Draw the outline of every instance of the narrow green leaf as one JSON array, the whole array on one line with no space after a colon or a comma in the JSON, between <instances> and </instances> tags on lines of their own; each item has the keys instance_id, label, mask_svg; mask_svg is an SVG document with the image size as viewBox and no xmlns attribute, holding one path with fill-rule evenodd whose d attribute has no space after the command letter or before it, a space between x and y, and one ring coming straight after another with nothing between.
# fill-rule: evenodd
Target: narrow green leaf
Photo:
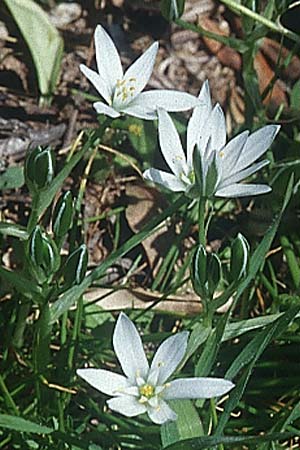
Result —
<instances>
[{"instance_id":1,"label":"narrow green leaf","mask_svg":"<svg viewBox=\"0 0 300 450\"><path fill-rule=\"evenodd\" d=\"M225 330L222 341L226 341L237 337L248 332L264 327L275 321L284 314L282 312L277 314L273 314L266 316L259 317L240 321L227 324ZM296 318L300 317L298 313Z\"/></svg>"},{"instance_id":2,"label":"narrow green leaf","mask_svg":"<svg viewBox=\"0 0 300 450\"><path fill-rule=\"evenodd\" d=\"M207 326L201 322L202 323L197 323L193 329L189 339L188 344L187 350L183 360L180 365L181 368L194 353L207 339L210 334L212 329L211 326Z\"/></svg>"},{"instance_id":3,"label":"narrow green leaf","mask_svg":"<svg viewBox=\"0 0 300 450\"><path fill-rule=\"evenodd\" d=\"M44 95L48 95L52 93L57 82L63 51L63 41L56 29L49 20L47 15L38 4L31 0L4 0L19 28L30 50L35 66L37 74L40 92Z\"/></svg>"},{"instance_id":4,"label":"narrow green leaf","mask_svg":"<svg viewBox=\"0 0 300 450\"><path fill-rule=\"evenodd\" d=\"M286 440L294 436L295 433L288 432L286 433L273 433L264 435L254 436L211 436L206 436L189 439L172 444L164 448L164 450L196 450L213 449L217 445L222 444L227 445L231 445L230 449L231 448L237 448L236 445L249 444L257 444L265 442L275 441L280 440Z\"/></svg>"},{"instance_id":5,"label":"narrow green leaf","mask_svg":"<svg viewBox=\"0 0 300 450\"><path fill-rule=\"evenodd\" d=\"M246 368L230 395L229 399L226 403L224 411L221 416L216 430L216 434L222 434L225 426L230 417L231 412L233 411L238 404L243 394L253 369L257 361L269 343L283 331L287 328L289 324L300 311L300 304L285 313L275 322L268 326L252 339L232 363L225 375L225 379L232 379L246 366Z\"/></svg>"},{"instance_id":6,"label":"narrow green leaf","mask_svg":"<svg viewBox=\"0 0 300 450\"><path fill-rule=\"evenodd\" d=\"M275 218L273 223L266 232L264 237L252 255L249 263L248 274L239 286L236 293L235 297L235 301L237 301L244 291L255 277L261 268L265 261L265 257L270 248L274 238L282 216L289 202L293 192L294 175L293 174L290 178L285 194L282 206L280 211Z\"/></svg>"},{"instance_id":7,"label":"narrow green leaf","mask_svg":"<svg viewBox=\"0 0 300 450\"><path fill-rule=\"evenodd\" d=\"M230 37L223 36L223 35L208 31L199 25L195 25L191 23L185 21L181 19L176 19L175 23L181 28L187 29L195 32L201 35L221 43L230 47L236 50L241 53L247 52L250 46L241 39L238 39L230 36Z\"/></svg>"},{"instance_id":8,"label":"narrow green leaf","mask_svg":"<svg viewBox=\"0 0 300 450\"><path fill-rule=\"evenodd\" d=\"M0 265L0 278L10 284L19 292L23 294L31 297L34 295L41 295L41 288L18 272L14 272Z\"/></svg>"},{"instance_id":9,"label":"narrow green leaf","mask_svg":"<svg viewBox=\"0 0 300 450\"><path fill-rule=\"evenodd\" d=\"M195 408L190 400L176 400L174 401L170 401L170 405L172 409L176 412L177 416L177 420L173 422L168 422L161 426L161 436L163 448L167 446L180 440L201 436L203 435L203 427L201 421Z\"/></svg>"},{"instance_id":10,"label":"narrow green leaf","mask_svg":"<svg viewBox=\"0 0 300 450\"><path fill-rule=\"evenodd\" d=\"M10 415L4 414L0 414L0 428L7 428L16 431L21 432L41 434L48 434L53 432L54 430L46 426L43 426L22 418L17 416Z\"/></svg>"},{"instance_id":11,"label":"narrow green leaf","mask_svg":"<svg viewBox=\"0 0 300 450\"><path fill-rule=\"evenodd\" d=\"M219 321L216 327L212 332L208 338L205 344L204 348L198 361L195 367L195 376L199 377L203 377L208 376L215 362L222 340L225 329L226 324L230 316L229 310Z\"/></svg>"},{"instance_id":12,"label":"narrow green leaf","mask_svg":"<svg viewBox=\"0 0 300 450\"><path fill-rule=\"evenodd\" d=\"M27 240L29 236L28 232L26 231L25 227L22 226L18 224L15 224L7 222L0 222L0 234L16 237L22 240Z\"/></svg>"},{"instance_id":13,"label":"narrow green leaf","mask_svg":"<svg viewBox=\"0 0 300 450\"><path fill-rule=\"evenodd\" d=\"M299 263L295 254L292 243L290 241L287 236L281 236L280 241L287 263L295 288L298 289L300 285L300 270Z\"/></svg>"}]
</instances>

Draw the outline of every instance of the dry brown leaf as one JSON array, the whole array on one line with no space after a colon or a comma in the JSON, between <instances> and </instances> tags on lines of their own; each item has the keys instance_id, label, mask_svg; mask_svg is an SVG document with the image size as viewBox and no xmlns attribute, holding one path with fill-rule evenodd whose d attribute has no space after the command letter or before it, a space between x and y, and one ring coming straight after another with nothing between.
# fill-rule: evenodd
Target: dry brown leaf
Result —
<instances>
[{"instance_id":1,"label":"dry brown leaf","mask_svg":"<svg viewBox=\"0 0 300 450\"><path fill-rule=\"evenodd\" d=\"M127 309L140 309L144 310L153 306L152 310L171 313L178 315L187 316L199 315L202 311L202 306L201 301L197 295L193 292L189 292L179 295L170 295L167 299L159 300L163 297L163 293L142 289L143 288L117 290L106 288L92 288L84 296L86 302L92 302L104 309L108 311L117 311ZM231 297L227 302L216 311L219 313L225 313L231 305L233 300ZM215 295L217 297L222 293L220 292Z\"/></svg>"},{"instance_id":2,"label":"dry brown leaf","mask_svg":"<svg viewBox=\"0 0 300 450\"><path fill-rule=\"evenodd\" d=\"M285 59L289 57L291 51L286 48L281 46L280 43L269 38L264 38L262 43L261 50L265 56L269 59L273 66L279 65L283 64ZM293 55L287 67L283 71L285 77L291 80L298 80L300 77L300 59L297 55Z\"/></svg>"},{"instance_id":3,"label":"dry brown leaf","mask_svg":"<svg viewBox=\"0 0 300 450\"><path fill-rule=\"evenodd\" d=\"M162 294L157 292L148 291L140 288L134 289L128 289L116 290L105 288L97 288L89 290L85 295L85 301L93 302L99 299L96 304L105 310L110 310L139 309L144 309L149 308L152 304L154 310L172 313L179 315L192 315L199 314L202 309L201 303L198 297L194 294L186 294L182 296L173 295L164 300L160 301Z\"/></svg>"},{"instance_id":4,"label":"dry brown leaf","mask_svg":"<svg viewBox=\"0 0 300 450\"><path fill-rule=\"evenodd\" d=\"M201 27L206 30L213 33L223 36L228 36L228 32L226 29L222 29L217 22L207 17L201 17L198 22ZM208 38L204 36L202 38L204 42L207 47L213 54L217 54L219 50L223 47L223 44L213 39Z\"/></svg>"},{"instance_id":5,"label":"dry brown leaf","mask_svg":"<svg viewBox=\"0 0 300 450\"><path fill-rule=\"evenodd\" d=\"M263 55L261 51L258 51L254 60L254 67L256 71L258 79L260 92L261 94L268 87L272 80L274 76L274 72L271 68ZM263 103L268 106L272 109L276 109L282 104L287 107L288 104L287 97L284 91L280 85L279 79L277 80L271 90L265 98Z\"/></svg>"},{"instance_id":6,"label":"dry brown leaf","mask_svg":"<svg viewBox=\"0 0 300 450\"><path fill-rule=\"evenodd\" d=\"M162 195L155 189L149 187L144 184L132 183L128 183L126 186L126 195L128 198L128 205L126 209L126 218L131 229L136 233L140 231L151 219L160 213L162 209L166 207L166 203ZM158 268L174 235L173 233L167 225L163 225L149 237L142 242L144 248L151 268Z\"/></svg>"}]
</instances>

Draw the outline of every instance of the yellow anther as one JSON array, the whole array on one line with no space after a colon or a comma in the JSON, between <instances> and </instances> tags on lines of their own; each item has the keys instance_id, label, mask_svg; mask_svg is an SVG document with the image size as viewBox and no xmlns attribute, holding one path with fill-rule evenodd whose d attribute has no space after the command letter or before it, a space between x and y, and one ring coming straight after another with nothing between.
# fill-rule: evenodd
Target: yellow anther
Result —
<instances>
[{"instance_id":1,"label":"yellow anther","mask_svg":"<svg viewBox=\"0 0 300 450\"><path fill-rule=\"evenodd\" d=\"M154 394L154 387L152 385L146 384L139 388L139 392L141 396L146 397L147 399L151 398Z\"/></svg>"},{"instance_id":2,"label":"yellow anther","mask_svg":"<svg viewBox=\"0 0 300 450\"><path fill-rule=\"evenodd\" d=\"M126 83L126 79L121 80L119 79L118 78L116 85L118 88L122 86Z\"/></svg>"},{"instance_id":3,"label":"yellow anther","mask_svg":"<svg viewBox=\"0 0 300 450\"><path fill-rule=\"evenodd\" d=\"M219 156L222 158L225 156L224 151L220 151Z\"/></svg>"},{"instance_id":4,"label":"yellow anther","mask_svg":"<svg viewBox=\"0 0 300 450\"><path fill-rule=\"evenodd\" d=\"M132 77L131 77L127 79L117 80L116 85L116 90L115 95L122 98L120 99L124 102L128 99L129 95L133 96L136 89L134 85L131 85L136 82L136 78Z\"/></svg>"}]
</instances>

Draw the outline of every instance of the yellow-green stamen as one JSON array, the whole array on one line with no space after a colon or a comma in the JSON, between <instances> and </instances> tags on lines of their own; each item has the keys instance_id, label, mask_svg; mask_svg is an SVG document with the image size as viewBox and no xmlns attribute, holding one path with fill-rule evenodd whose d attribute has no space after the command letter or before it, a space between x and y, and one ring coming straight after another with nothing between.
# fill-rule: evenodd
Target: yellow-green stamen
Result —
<instances>
[{"instance_id":1,"label":"yellow-green stamen","mask_svg":"<svg viewBox=\"0 0 300 450\"><path fill-rule=\"evenodd\" d=\"M122 102L125 102L128 98L129 96L133 96L136 89L135 85L136 81L136 78L132 77L128 78L130 79L118 79L116 85L116 89L115 94L117 97L121 97Z\"/></svg>"},{"instance_id":2,"label":"yellow-green stamen","mask_svg":"<svg viewBox=\"0 0 300 450\"><path fill-rule=\"evenodd\" d=\"M139 388L139 392L142 397L147 397L145 398L149 399L154 396L154 392L155 390L153 386L149 384L145 384Z\"/></svg>"}]
</instances>

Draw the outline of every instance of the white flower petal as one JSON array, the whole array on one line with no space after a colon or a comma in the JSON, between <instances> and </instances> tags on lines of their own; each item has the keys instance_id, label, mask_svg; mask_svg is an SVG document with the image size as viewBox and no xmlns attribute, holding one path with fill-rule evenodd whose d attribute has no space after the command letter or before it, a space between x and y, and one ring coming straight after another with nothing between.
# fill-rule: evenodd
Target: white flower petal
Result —
<instances>
[{"instance_id":1,"label":"white flower petal","mask_svg":"<svg viewBox=\"0 0 300 450\"><path fill-rule=\"evenodd\" d=\"M217 151L222 149L226 142L226 126L225 121L224 114L220 105L216 104L208 117L205 125L202 129L198 139L198 147L203 159L206 160L210 158L213 152Z\"/></svg>"},{"instance_id":2,"label":"white flower petal","mask_svg":"<svg viewBox=\"0 0 300 450\"><path fill-rule=\"evenodd\" d=\"M124 75L124 79L128 79L133 78L137 80L134 84L135 89L133 93L132 99L138 95L144 88L148 82L152 73L159 45L158 42L154 42L132 65L128 68Z\"/></svg>"},{"instance_id":3,"label":"white flower petal","mask_svg":"<svg viewBox=\"0 0 300 450\"><path fill-rule=\"evenodd\" d=\"M206 126L207 120L212 109L210 92L209 85L208 81L205 81L203 85L199 94L198 98L202 105L195 107L188 123L187 130L187 161L189 169L191 170L193 166L193 152L194 148L198 141L201 133L202 128Z\"/></svg>"},{"instance_id":4,"label":"white flower petal","mask_svg":"<svg viewBox=\"0 0 300 450\"><path fill-rule=\"evenodd\" d=\"M235 386L231 381L220 378L187 378L185 379L178 379L171 382L164 392L164 399L185 399L208 398L216 397L224 394L231 390Z\"/></svg>"},{"instance_id":5,"label":"white flower petal","mask_svg":"<svg viewBox=\"0 0 300 450\"><path fill-rule=\"evenodd\" d=\"M211 114L210 119L211 133L210 131L211 139L211 145L213 150L221 149L225 146L226 142L226 123L224 113L220 105L216 104Z\"/></svg>"},{"instance_id":6,"label":"white flower petal","mask_svg":"<svg viewBox=\"0 0 300 450\"><path fill-rule=\"evenodd\" d=\"M135 397L124 395L125 396L116 397L111 399L107 401L109 408L128 417L133 417L146 412L147 410L146 406L138 401Z\"/></svg>"},{"instance_id":7,"label":"white flower petal","mask_svg":"<svg viewBox=\"0 0 300 450\"><path fill-rule=\"evenodd\" d=\"M174 175L154 168L151 168L146 170L143 174L144 178L151 181L155 183L157 183L171 190L171 191L178 192L185 191L187 187L187 186L184 182L180 180Z\"/></svg>"},{"instance_id":8,"label":"white flower petal","mask_svg":"<svg viewBox=\"0 0 300 450\"><path fill-rule=\"evenodd\" d=\"M247 130L239 134L229 141L226 145L221 151L220 157L222 160L222 166L223 174L227 176L231 173L236 171L236 163L240 155L247 140L249 135L249 131Z\"/></svg>"},{"instance_id":9,"label":"white flower petal","mask_svg":"<svg viewBox=\"0 0 300 450\"><path fill-rule=\"evenodd\" d=\"M120 107L119 110L125 114L127 114L141 119L148 120L152 120L157 119L157 114L156 109L150 108L144 105L142 100L140 98L142 94L139 94L134 100L124 107Z\"/></svg>"},{"instance_id":10,"label":"white flower petal","mask_svg":"<svg viewBox=\"0 0 300 450\"><path fill-rule=\"evenodd\" d=\"M147 107L155 111L158 108L162 108L170 112L185 111L200 105L199 99L193 95L183 92L172 90L150 90L145 92L140 93L139 97L139 102L144 104L146 108Z\"/></svg>"},{"instance_id":11,"label":"white flower petal","mask_svg":"<svg viewBox=\"0 0 300 450\"><path fill-rule=\"evenodd\" d=\"M95 102L93 105L93 106L96 110L98 114L104 114L110 117L115 118L119 117L120 115L120 113L111 107L101 102Z\"/></svg>"},{"instance_id":12,"label":"white flower petal","mask_svg":"<svg viewBox=\"0 0 300 450\"><path fill-rule=\"evenodd\" d=\"M156 408L152 408L148 407L147 412L150 418L154 423L158 424L162 424L168 421L174 421L177 419L177 415L167 404L167 403L161 400L158 407Z\"/></svg>"},{"instance_id":13,"label":"white flower petal","mask_svg":"<svg viewBox=\"0 0 300 450\"><path fill-rule=\"evenodd\" d=\"M268 160L263 160L263 161L253 164L249 167L243 170L232 175L230 175L226 178L222 180L222 181L218 187L218 189L224 188L229 185L236 183L248 177L262 168L269 164L271 162Z\"/></svg>"},{"instance_id":14,"label":"white flower petal","mask_svg":"<svg viewBox=\"0 0 300 450\"><path fill-rule=\"evenodd\" d=\"M93 85L102 97L109 103L110 103L111 99L109 90L105 82L99 74L86 66L82 64L81 63L80 68L81 72L84 74Z\"/></svg>"},{"instance_id":15,"label":"white flower petal","mask_svg":"<svg viewBox=\"0 0 300 450\"><path fill-rule=\"evenodd\" d=\"M98 71L100 75L106 83L109 89L110 97L112 97L114 92L115 87L118 79L122 79L123 75L123 71L119 54L111 38L101 25L97 25L95 33L95 44L96 58Z\"/></svg>"},{"instance_id":16,"label":"white flower petal","mask_svg":"<svg viewBox=\"0 0 300 450\"><path fill-rule=\"evenodd\" d=\"M129 381L123 376L119 374L110 371L99 369L90 368L86 369L77 369L76 373L93 387L103 393L112 396L114 396L121 392L124 389L128 388L130 385Z\"/></svg>"},{"instance_id":17,"label":"white flower petal","mask_svg":"<svg viewBox=\"0 0 300 450\"><path fill-rule=\"evenodd\" d=\"M183 150L179 135L173 122L168 113L163 109L158 109L158 126L159 140L162 153L168 165L172 171L179 179L183 174L187 176L188 172L185 154Z\"/></svg>"},{"instance_id":18,"label":"white flower petal","mask_svg":"<svg viewBox=\"0 0 300 450\"><path fill-rule=\"evenodd\" d=\"M239 184L235 183L237 184L232 184L224 188L218 189L215 194L215 196L232 198L236 197L251 196L256 195L265 194L271 191L271 187L267 186L268 185L254 184Z\"/></svg>"},{"instance_id":19,"label":"white flower petal","mask_svg":"<svg viewBox=\"0 0 300 450\"><path fill-rule=\"evenodd\" d=\"M148 373L149 367L147 359L143 348L141 339L132 321L123 313L121 313L118 318L113 337L113 344L115 352L120 362L122 368L126 376L134 383L136 377L139 376L145 379Z\"/></svg>"},{"instance_id":20,"label":"white flower petal","mask_svg":"<svg viewBox=\"0 0 300 450\"><path fill-rule=\"evenodd\" d=\"M240 156L235 169L239 171L250 165L251 163L255 161L266 152L272 143L280 129L280 126L276 125L268 125L251 134L248 138L244 146Z\"/></svg>"},{"instance_id":21,"label":"white flower petal","mask_svg":"<svg viewBox=\"0 0 300 450\"><path fill-rule=\"evenodd\" d=\"M151 372L159 370L157 379L156 383L160 385L164 383L176 369L183 358L187 348L188 332L182 332L170 337L163 342L159 347L153 359L150 369L148 381L151 385L150 377L151 379Z\"/></svg>"},{"instance_id":22,"label":"white flower petal","mask_svg":"<svg viewBox=\"0 0 300 450\"><path fill-rule=\"evenodd\" d=\"M140 395L139 388L136 386L130 386L130 387L122 389L121 394L122 395L128 395L136 397L138 397L139 399Z\"/></svg>"}]
</instances>

